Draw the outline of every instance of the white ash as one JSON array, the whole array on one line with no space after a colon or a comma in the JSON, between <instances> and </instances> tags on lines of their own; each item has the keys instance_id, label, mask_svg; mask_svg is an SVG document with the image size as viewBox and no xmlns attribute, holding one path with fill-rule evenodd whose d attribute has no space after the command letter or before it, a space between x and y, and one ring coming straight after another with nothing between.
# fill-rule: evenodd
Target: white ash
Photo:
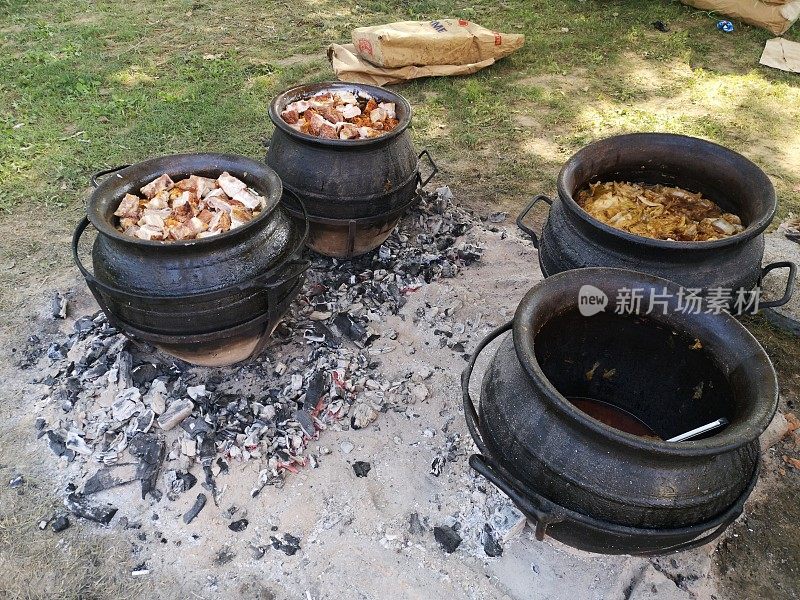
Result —
<instances>
[{"instance_id":1,"label":"white ash","mask_svg":"<svg viewBox=\"0 0 800 600\"><path fill-rule=\"evenodd\" d=\"M73 334L51 341L48 353L30 351L30 366L39 365L42 374L31 383L47 399L37 423L39 434L69 470L73 480L86 481L103 468L118 464L147 464L141 475L142 488L159 500L165 492L170 500L189 488L174 474L195 468L216 503L226 486L215 481L228 475L228 464L257 460L261 469L252 491L254 496L266 485L281 486L286 475L317 464L331 451L315 443L326 430L366 429L386 410L406 412L410 403L427 401L429 391L423 382L433 372L427 367L401 381L388 381L381 370L382 355L397 352L399 361L411 344L392 330L382 331L383 320L403 307L407 296L435 279L453 277L481 256L482 250L464 235L477 221L471 214L454 205L449 188L441 188L415 206L380 249L350 261L315 257L305 287L274 334L268 349L248 364L223 368L194 367L162 354L146 344L130 341L109 325L102 313L76 320ZM450 306L426 318L450 318ZM353 451L354 442L341 443L342 453ZM131 442L135 440L138 454L132 454ZM150 436L144 444L139 436Z\"/></svg>"}]
</instances>

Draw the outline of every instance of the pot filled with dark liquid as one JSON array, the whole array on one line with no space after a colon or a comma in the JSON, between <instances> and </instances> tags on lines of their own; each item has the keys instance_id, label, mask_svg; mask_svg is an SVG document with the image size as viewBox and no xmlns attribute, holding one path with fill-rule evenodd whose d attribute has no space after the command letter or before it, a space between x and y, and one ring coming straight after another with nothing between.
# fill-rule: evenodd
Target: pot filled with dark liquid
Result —
<instances>
[{"instance_id":1,"label":"pot filled with dark liquid","mask_svg":"<svg viewBox=\"0 0 800 600\"><path fill-rule=\"evenodd\" d=\"M462 379L467 422L482 454L471 457L470 464L504 491L537 525L537 531L588 551L608 553L651 554L687 548L714 538L738 515L758 476L759 437L775 413L777 402L777 381L768 356L749 332L729 314L680 313L677 284L650 275L619 269L592 268L569 271L550 276L525 295L512 322L494 332L479 345ZM646 314L643 307L622 315L610 308L588 317L578 311L579 290L589 283L613 299L621 289L667 292L671 298L664 313ZM503 338L483 377L479 407L473 406L468 381L477 356L489 342L510 330L514 333ZM668 441L722 418L728 425L685 442Z\"/></svg>"}]
</instances>

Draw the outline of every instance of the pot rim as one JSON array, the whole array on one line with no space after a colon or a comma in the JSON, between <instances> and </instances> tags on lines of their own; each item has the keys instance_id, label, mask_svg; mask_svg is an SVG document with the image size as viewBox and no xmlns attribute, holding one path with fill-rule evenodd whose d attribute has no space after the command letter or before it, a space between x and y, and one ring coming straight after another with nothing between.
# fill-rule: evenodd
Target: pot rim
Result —
<instances>
[{"instance_id":1,"label":"pot rim","mask_svg":"<svg viewBox=\"0 0 800 600\"><path fill-rule=\"evenodd\" d=\"M314 145L343 148L361 148L368 146L379 145L403 133L409 127L412 116L412 109L408 100L395 92L371 85L358 83L349 83L338 81L327 81L317 83L298 85L283 91L273 98L269 106L269 116L275 126L293 138ZM280 114L286 105L302 97L329 90L365 91L373 97L386 99L402 106L405 114L395 129L378 137L368 139L348 140L321 138L303 133L291 127L281 118Z\"/></svg>"},{"instance_id":2,"label":"pot rim","mask_svg":"<svg viewBox=\"0 0 800 600\"><path fill-rule=\"evenodd\" d=\"M599 287L660 289L665 288L675 291L681 286L666 279L626 269L597 267L565 271L551 276L531 288L520 303L515 313L512 334L516 354L532 385L543 394L543 399L565 418L588 430L629 448L655 454L688 457L710 455L732 450L758 439L774 417L778 401L778 382L771 360L755 337L729 313L677 315L679 319L671 319L671 314L646 315L649 319L672 328L690 332L686 325L694 326L696 330L725 328L726 349L734 348L741 354L747 354L746 363L752 365L758 358L761 378L758 388L759 397L768 398L747 420L731 424L719 433L707 438L676 443L644 438L619 430L591 417L570 403L555 387L546 376L538 362L535 352L535 336L546 321L576 307L580 287L590 281ZM718 367L723 363L720 356L721 350L705 339L702 340ZM553 299L559 308L544 315L543 305L546 298Z\"/></svg>"},{"instance_id":3,"label":"pot rim","mask_svg":"<svg viewBox=\"0 0 800 600\"><path fill-rule=\"evenodd\" d=\"M163 155L139 162L112 173L93 190L88 198L87 216L94 227L102 234L122 242L141 247L156 247L162 249L174 248L179 249L210 246L230 240L256 228L278 208L283 192L282 183L276 172L265 164L241 155L220 153L185 153L179 154ZM136 174L144 170L158 170L169 175L183 174L188 170L190 175L200 171L227 171L238 178L249 178L253 176L266 181L266 185L247 184L267 199L267 207L255 218L241 226L215 236L198 239L163 241L159 240L143 240L126 235L115 228L105 217L99 208L100 201L110 196L117 205L121 198L116 190L120 187L134 184L133 190L138 191L140 187L150 182ZM180 166L189 161L207 162L209 166L194 166L189 169ZM216 164L226 165L218 170ZM163 164L163 169L156 168Z\"/></svg>"},{"instance_id":4,"label":"pot rim","mask_svg":"<svg viewBox=\"0 0 800 600\"><path fill-rule=\"evenodd\" d=\"M633 243L666 250L708 250L741 244L764 232L773 219L777 208L777 199L774 187L769 178L760 167L741 154L726 147L704 139L679 134L650 132L639 132L608 137L585 146L569 158L560 171L557 180L558 197L570 211L584 222L608 235ZM685 144L695 144L712 148L729 159L740 162L748 167L756 178L769 190L770 209L756 221L748 225L742 232L726 238L710 241L670 241L651 238L634 234L615 228L600 221L591 215L579 205L565 184L567 176L583 158L587 153L594 152L610 143L626 143L640 140L650 138L656 141L672 141Z\"/></svg>"}]
</instances>

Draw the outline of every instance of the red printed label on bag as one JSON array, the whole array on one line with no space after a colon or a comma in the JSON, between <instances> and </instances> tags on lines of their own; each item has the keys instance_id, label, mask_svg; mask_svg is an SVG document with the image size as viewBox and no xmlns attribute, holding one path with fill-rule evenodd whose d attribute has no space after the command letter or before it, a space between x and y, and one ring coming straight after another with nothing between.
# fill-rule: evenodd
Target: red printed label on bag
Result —
<instances>
[{"instance_id":1,"label":"red printed label on bag","mask_svg":"<svg viewBox=\"0 0 800 600\"><path fill-rule=\"evenodd\" d=\"M458 20L458 24L463 27L465 27L469 25L469 21L468 21L465 19L462 18Z\"/></svg>"},{"instance_id":2,"label":"red printed label on bag","mask_svg":"<svg viewBox=\"0 0 800 600\"><path fill-rule=\"evenodd\" d=\"M366 53L372 56L373 54L373 49L372 45L370 41L362 38L358 40L358 49L360 53Z\"/></svg>"},{"instance_id":3,"label":"red printed label on bag","mask_svg":"<svg viewBox=\"0 0 800 600\"><path fill-rule=\"evenodd\" d=\"M494 34L494 46L498 46L502 45L502 38L501 34L497 32L493 32Z\"/></svg>"}]
</instances>

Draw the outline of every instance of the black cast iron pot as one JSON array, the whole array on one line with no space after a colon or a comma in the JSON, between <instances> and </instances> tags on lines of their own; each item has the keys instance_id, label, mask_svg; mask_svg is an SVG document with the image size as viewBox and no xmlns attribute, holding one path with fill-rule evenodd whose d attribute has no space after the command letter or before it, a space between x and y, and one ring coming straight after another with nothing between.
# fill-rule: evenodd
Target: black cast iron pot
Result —
<instances>
[{"instance_id":1,"label":"black cast iron pot","mask_svg":"<svg viewBox=\"0 0 800 600\"><path fill-rule=\"evenodd\" d=\"M781 299L760 302L760 308L779 306L788 302L793 292L796 269L794 262L778 262L761 268L764 250L763 233L773 219L777 202L774 188L768 177L759 167L738 153L705 140L680 135L660 133L636 133L608 138L586 146L570 158L560 172L557 182L558 197L554 200L542 195L535 197L517 219L517 224L530 236L539 252L541 270L545 276L571 269L599 266L625 268L652 274L677 282L685 287L703 290L718 288L729 291L755 289L769 271L779 268L789 268L786 291ZM675 186L703 194L727 211L739 215L746 230L729 238L705 242L677 242L647 238L616 229L597 220L581 208L574 199L578 192L599 181L627 181ZM523 221L532 208L540 201L551 205L540 239Z\"/></svg>"},{"instance_id":2,"label":"black cast iron pot","mask_svg":"<svg viewBox=\"0 0 800 600\"><path fill-rule=\"evenodd\" d=\"M461 379L468 427L482 454L471 457L470 464L504 491L537 526L538 539L546 534L583 550L614 554L655 554L686 549L710 541L738 516L758 476L759 438L776 412L778 392L776 376L768 356L749 332L731 314L679 313L678 285L660 278L621 269L594 268L567 271L549 277L530 290L519 305L513 321L493 332L479 345ZM593 316L581 316L578 297L583 285L591 285L611 300L623 289L642 289L644 294L669 292L667 309L646 316L645 309L617 315L611 306ZM649 426L661 439L638 437L594 419L568 399L589 398L617 406ZM486 345L510 329L514 333L502 341L484 374L479 410L474 407L469 391L469 379L477 358ZM723 417L730 421L727 427L702 439L679 442L662 441Z\"/></svg>"},{"instance_id":3,"label":"black cast iron pot","mask_svg":"<svg viewBox=\"0 0 800 600\"><path fill-rule=\"evenodd\" d=\"M88 200L87 215L76 228L72 246L74 259L94 296L112 324L130 336L158 344L191 347L247 335L273 326L299 291L309 262L301 259L306 233L280 207L282 188L280 180L273 170L261 163L242 156L222 154L185 154L164 156L102 172L91 179L95 188ZM216 178L223 170L239 178L267 199L267 206L254 220L233 230L208 238L167 242L142 240L124 235L115 229L113 213L126 192L138 194L141 187L166 172L175 181L192 174ZM82 264L79 254L79 238L90 223L98 230L92 249L93 273ZM109 175L99 183L98 175Z\"/></svg>"},{"instance_id":4,"label":"black cast iron pot","mask_svg":"<svg viewBox=\"0 0 800 600\"><path fill-rule=\"evenodd\" d=\"M368 85L336 82L326 82L294 87L278 95L270 104L269 115L275 126L266 157L266 163L278 173L285 189L301 199L306 205L311 226L308 241L309 247L324 255L346 258L365 253L377 247L388 237L403 214L418 197L418 190L426 185L438 170L425 149L419 155L414 149L408 129L411 122L411 107L407 100L394 92ZM399 123L393 131L379 137L361 140L323 139L299 132L283 121L280 114L290 102L322 92L338 90L356 92L362 89L380 102L394 102ZM418 162L425 156L431 164L431 174L423 182ZM284 196L284 205L291 214L299 217L300 211L292 196Z\"/></svg>"}]
</instances>

